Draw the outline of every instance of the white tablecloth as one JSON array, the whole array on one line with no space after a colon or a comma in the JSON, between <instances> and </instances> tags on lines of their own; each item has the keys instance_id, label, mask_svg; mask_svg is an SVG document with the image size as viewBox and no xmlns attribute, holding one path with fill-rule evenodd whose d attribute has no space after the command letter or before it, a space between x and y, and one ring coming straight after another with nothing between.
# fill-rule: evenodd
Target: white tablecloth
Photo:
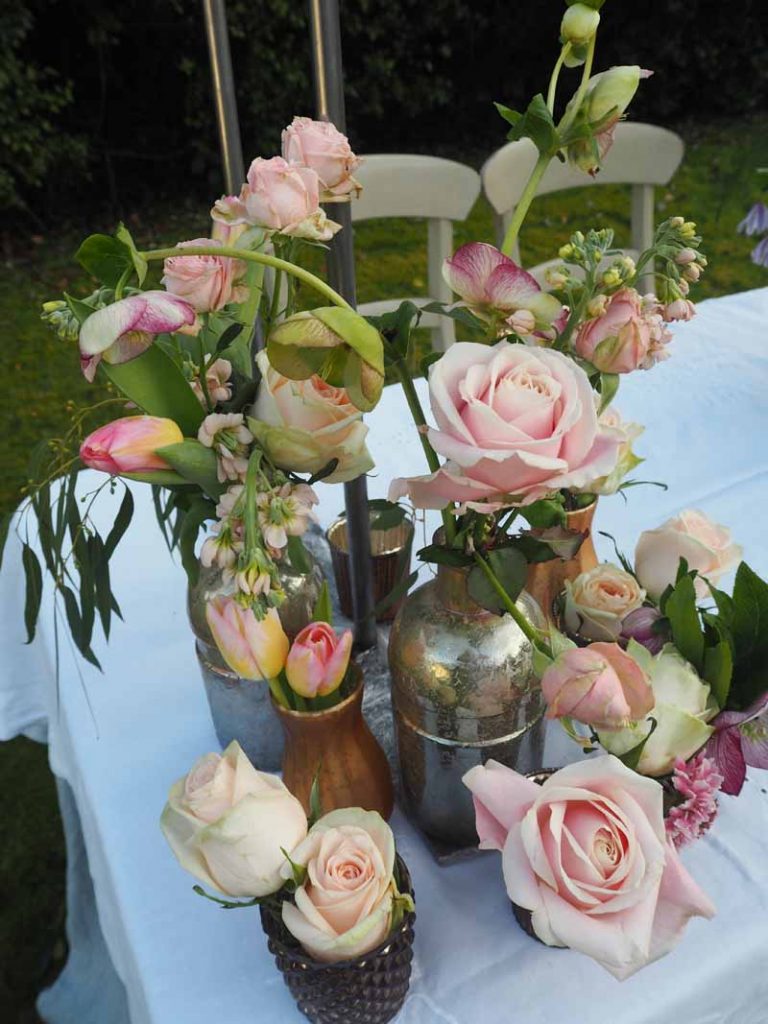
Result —
<instances>
[{"instance_id":1,"label":"white tablecloth","mask_svg":"<svg viewBox=\"0 0 768 1024\"><path fill-rule=\"evenodd\" d=\"M139 500L134 524L115 557L113 577L126 622L115 624L110 645L95 644L105 676L76 661L63 639L59 696L53 684L52 617L46 602L36 643L25 648L21 622L22 579L16 547L11 540L0 580L0 640L5 656L0 682L0 737L48 734L52 771L71 788L78 814L69 826L73 863L82 867L71 886L73 944L86 943L86 965L73 958L58 986L41 1006L54 1024L122 1024L129 1012L131 1024L206 1024L213 1019L233 1024L288 1024L301 1019L266 950L256 911L222 912L191 893L191 880L177 866L156 825L169 786L202 752L218 749L184 614L185 575L166 555L148 500ZM415 882L418 912L413 982L398 1024L590 1024L597 1018L631 1024L766 1024L768 1009L768 773L753 771L739 801L724 796L713 833L685 853L685 863L719 908L714 922L694 920L678 950L621 985L580 954L546 948L524 936L512 917L495 854L438 868L419 836L397 812L392 823ZM677 328L671 359L649 374L637 373L623 383L618 404L625 416L648 425L639 447L648 459L637 475L669 483L669 491L641 487L601 503L597 521L630 553L638 531L691 504L731 526L753 567L768 573L768 546L764 539L768 410L768 288L703 303L697 320ZM384 495L390 475L421 472L420 451L398 392L390 389L370 419L371 448L379 467L369 483L372 496ZM86 854L100 926L120 983L103 973L97 925L84 868ZM342 506L341 492L324 486L320 517L327 524Z\"/></svg>"}]
</instances>

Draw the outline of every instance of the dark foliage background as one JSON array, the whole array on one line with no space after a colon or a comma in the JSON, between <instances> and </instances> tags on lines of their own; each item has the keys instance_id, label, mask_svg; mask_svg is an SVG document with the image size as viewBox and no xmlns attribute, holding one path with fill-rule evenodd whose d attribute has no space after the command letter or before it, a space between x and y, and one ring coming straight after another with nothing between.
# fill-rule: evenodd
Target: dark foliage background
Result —
<instances>
[{"instance_id":1,"label":"dark foliage background","mask_svg":"<svg viewBox=\"0 0 768 1024\"><path fill-rule=\"evenodd\" d=\"M218 157L200 2L193 0L0 0L0 203L44 224L63 210L80 209L88 196L108 197L111 211L166 194L207 195L219 188ZM410 150L481 156L503 141L503 127L489 101L496 98L512 105L545 88L564 4L559 0L522 4L504 0L341 0L350 134L358 151ZM641 89L632 116L675 125L686 119L740 114L765 107L768 64L763 58L768 40L765 0L607 0L599 46L599 68L635 60L657 72ZM281 128L295 111L311 113L307 4L293 0L229 0L228 9L246 157L275 152Z\"/></svg>"}]
</instances>

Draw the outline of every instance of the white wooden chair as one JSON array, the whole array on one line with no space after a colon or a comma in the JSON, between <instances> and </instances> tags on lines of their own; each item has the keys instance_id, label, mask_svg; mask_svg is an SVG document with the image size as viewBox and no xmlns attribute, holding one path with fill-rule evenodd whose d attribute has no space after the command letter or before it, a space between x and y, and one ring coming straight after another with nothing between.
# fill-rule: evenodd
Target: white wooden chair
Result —
<instances>
[{"instance_id":1,"label":"white wooden chair","mask_svg":"<svg viewBox=\"0 0 768 1024\"><path fill-rule=\"evenodd\" d=\"M644 123L621 122L616 126L613 144L595 178L558 160L552 160L538 187L537 196L574 188L610 184L628 184L632 186L631 207L631 249L624 250L634 258L652 243L654 231L654 187L668 183L680 164L684 151L684 143L678 135L664 128ZM486 162L481 171L484 192L495 212L497 241L500 245L537 157L537 150L530 139L509 143L494 153ZM541 282L548 267L562 262L556 259L528 269ZM515 245L513 259L520 261L519 245Z\"/></svg>"},{"instance_id":2,"label":"white wooden chair","mask_svg":"<svg viewBox=\"0 0 768 1024\"><path fill-rule=\"evenodd\" d=\"M453 221L465 221L480 192L481 183L480 175L470 167L454 161L430 156L403 154L378 154L364 156L362 164L354 174L364 188L361 195L350 204L354 223L377 218L418 218L428 220L428 297L415 297L410 300L420 307L435 301L450 303L455 300L450 288L443 280L441 271L443 260L453 254ZM442 352L455 340L454 323L449 317L425 313L419 325L431 329L434 348ZM365 315L381 315L395 309L405 298L364 303L358 310Z\"/></svg>"}]
</instances>

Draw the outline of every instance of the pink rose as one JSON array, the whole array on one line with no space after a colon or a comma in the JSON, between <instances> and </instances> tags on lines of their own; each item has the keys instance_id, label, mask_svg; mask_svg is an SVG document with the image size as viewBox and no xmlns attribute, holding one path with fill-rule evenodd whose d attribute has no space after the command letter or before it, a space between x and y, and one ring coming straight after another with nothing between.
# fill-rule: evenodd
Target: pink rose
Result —
<instances>
[{"instance_id":1,"label":"pink rose","mask_svg":"<svg viewBox=\"0 0 768 1024\"><path fill-rule=\"evenodd\" d=\"M713 917L716 908L685 870L674 847L665 838L662 785L627 768L615 757L605 755L581 761L556 771L541 786L495 761L471 769L463 778L473 795L480 848L501 850L504 879L510 900L532 913L532 926L537 936L548 945L569 947L589 955L621 981L670 951L680 939L688 919L694 916Z\"/></svg>"},{"instance_id":2,"label":"pink rose","mask_svg":"<svg viewBox=\"0 0 768 1024\"><path fill-rule=\"evenodd\" d=\"M256 158L252 163L239 197L225 197L217 202L212 211L213 218L230 224L246 223L291 236L328 241L340 226L329 221L319 204L320 183L317 173L311 168L290 164L280 156L269 159Z\"/></svg>"},{"instance_id":3,"label":"pink rose","mask_svg":"<svg viewBox=\"0 0 768 1024\"><path fill-rule=\"evenodd\" d=\"M618 432L599 426L590 380L575 362L560 352L501 341L493 346L474 343L455 343L429 370L430 401L438 429L430 429L428 436L434 449L449 460L439 471L429 476L394 480L389 491L391 501L407 494L417 508L440 508L455 500L482 511L511 504L526 505L564 487L578 488L614 470L620 443Z\"/></svg>"},{"instance_id":4,"label":"pink rose","mask_svg":"<svg viewBox=\"0 0 768 1024\"><path fill-rule=\"evenodd\" d=\"M391 829L378 813L357 808L346 808L331 812L318 820L304 840L290 854L293 864L307 868L306 882L295 891L295 903L286 900L282 906L283 921L286 927L312 957L321 962L337 962L354 958L372 950L384 941L391 927L393 904L397 896L394 880L395 844ZM292 864L283 867L283 878L290 879L293 873Z\"/></svg>"},{"instance_id":5,"label":"pink rose","mask_svg":"<svg viewBox=\"0 0 768 1024\"><path fill-rule=\"evenodd\" d=\"M317 473L333 459L339 460L336 469L324 479L324 483L346 482L371 469L373 462L365 444L368 428L363 421L361 412L352 404L345 389L331 386L316 375L302 381L292 381L271 367L266 350L257 355L257 364L263 376L248 425L275 464L281 468L299 473Z\"/></svg>"},{"instance_id":6,"label":"pink rose","mask_svg":"<svg viewBox=\"0 0 768 1024\"><path fill-rule=\"evenodd\" d=\"M641 367L647 356L651 345L651 326L643 315L642 300L636 289L624 288L610 297L606 310L601 316L587 321L580 326L575 342L575 348L578 354L604 373L628 373Z\"/></svg>"},{"instance_id":7,"label":"pink rose","mask_svg":"<svg viewBox=\"0 0 768 1024\"><path fill-rule=\"evenodd\" d=\"M706 580L714 584L725 574L735 568L741 559L743 548L732 541L731 534L727 528L711 521L701 512L689 508L653 530L644 531L640 536L635 550L635 570L638 579L651 598L658 600L668 585L675 583L680 559L685 558L689 568L697 570L702 578L697 578L695 584L697 596L702 599L710 595Z\"/></svg>"},{"instance_id":8,"label":"pink rose","mask_svg":"<svg viewBox=\"0 0 768 1024\"><path fill-rule=\"evenodd\" d=\"M348 140L332 123L296 116L291 123L282 133L282 155L289 163L309 167L317 174L324 191L324 199L329 200L343 198L359 193L361 185L351 176L362 160L353 153Z\"/></svg>"},{"instance_id":9,"label":"pink rose","mask_svg":"<svg viewBox=\"0 0 768 1024\"><path fill-rule=\"evenodd\" d=\"M655 701L653 690L645 673L638 663L615 643L595 642L584 648L571 648L563 652L545 671L541 680L542 691L548 705L547 718L567 716L599 730L621 729L630 723L644 718L653 709Z\"/></svg>"},{"instance_id":10,"label":"pink rose","mask_svg":"<svg viewBox=\"0 0 768 1024\"><path fill-rule=\"evenodd\" d=\"M167 291L189 302L198 313L218 310L230 302L242 302L247 297L248 289L236 283L246 271L245 261L213 255L201 256L171 256L164 261L164 274L162 281ZM208 246L221 247L222 243L214 239L201 238L177 244L179 248L195 246Z\"/></svg>"},{"instance_id":11,"label":"pink rose","mask_svg":"<svg viewBox=\"0 0 768 1024\"><path fill-rule=\"evenodd\" d=\"M169 470L170 466L155 450L183 442L184 436L175 421L165 418L139 415L120 418L99 428L86 437L80 448L80 458L85 466L115 475L130 473L144 473L161 470Z\"/></svg>"},{"instance_id":12,"label":"pink rose","mask_svg":"<svg viewBox=\"0 0 768 1024\"><path fill-rule=\"evenodd\" d=\"M314 622L305 627L296 637L288 654L285 667L286 677L291 688L303 697L310 698L327 695L338 689L346 674L349 663L353 639L351 631L346 629L339 637L330 625L324 622Z\"/></svg>"}]
</instances>

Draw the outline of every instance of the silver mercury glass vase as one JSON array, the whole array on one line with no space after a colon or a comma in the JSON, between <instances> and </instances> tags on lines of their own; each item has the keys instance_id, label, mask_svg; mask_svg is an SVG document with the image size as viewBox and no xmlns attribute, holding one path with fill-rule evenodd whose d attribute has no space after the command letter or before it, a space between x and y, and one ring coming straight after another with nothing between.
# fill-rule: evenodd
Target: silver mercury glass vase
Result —
<instances>
[{"instance_id":1,"label":"silver mercury glass vase","mask_svg":"<svg viewBox=\"0 0 768 1024\"><path fill-rule=\"evenodd\" d=\"M188 590L188 614L195 641L196 651L216 733L223 748L236 738L254 766L263 771L278 771L281 767L284 742L283 733L272 709L269 686L265 680L252 681L237 676L222 659L206 621L205 610L208 601L219 595L232 595L235 591L234 581L224 582L219 569L201 567L197 584ZM307 558L312 567L308 573L299 573L286 564L280 563L278 576L287 597L277 610L285 631L292 640L311 620L322 588L323 572L315 559L307 550Z\"/></svg>"},{"instance_id":2,"label":"silver mercury glass vase","mask_svg":"<svg viewBox=\"0 0 768 1024\"><path fill-rule=\"evenodd\" d=\"M511 617L492 614L473 601L467 590L468 571L439 565L437 576L408 595L395 619L390 636L389 657L403 801L407 813L417 826L442 848L440 852L477 845L473 799L461 779L468 769L493 759L524 773L542 766L544 700L533 668L532 645ZM516 605L536 626L545 626L541 609L524 591Z\"/></svg>"}]
</instances>

